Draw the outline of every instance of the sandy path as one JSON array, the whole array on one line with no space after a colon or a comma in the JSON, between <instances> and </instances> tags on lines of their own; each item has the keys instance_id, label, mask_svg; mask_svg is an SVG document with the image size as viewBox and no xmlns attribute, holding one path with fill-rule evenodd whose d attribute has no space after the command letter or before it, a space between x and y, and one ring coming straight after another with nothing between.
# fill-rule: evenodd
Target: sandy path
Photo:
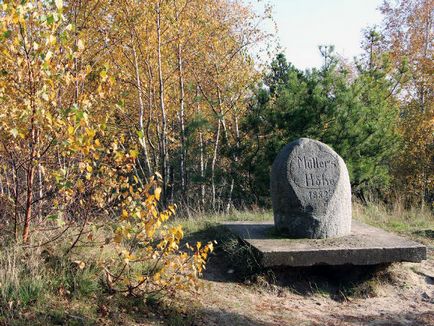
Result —
<instances>
[{"instance_id":1,"label":"sandy path","mask_svg":"<svg viewBox=\"0 0 434 326\"><path fill-rule=\"evenodd\" d=\"M339 300L333 299L333 295L319 291L305 295L295 294L287 285L279 286L272 286L261 284L244 284L230 278L230 273L227 278L221 277L221 273L228 273L215 265L219 262L211 264L206 283L207 287L198 297L200 304L200 317L195 319L194 324L201 325L351 325L434 325L434 257L431 249L429 260L425 261L420 264L404 263L396 264L389 268L390 280L381 282L377 286L375 297L359 298L352 299L341 296Z\"/></svg>"}]
</instances>

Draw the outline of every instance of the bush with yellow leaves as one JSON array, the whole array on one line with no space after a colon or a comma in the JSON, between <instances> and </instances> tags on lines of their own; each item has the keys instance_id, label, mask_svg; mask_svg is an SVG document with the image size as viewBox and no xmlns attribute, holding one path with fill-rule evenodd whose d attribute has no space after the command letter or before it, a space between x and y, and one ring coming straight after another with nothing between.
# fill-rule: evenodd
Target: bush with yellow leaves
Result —
<instances>
[{"instance_id":1,"label":"bush with yellow leaves","mask_svg":"<svg viewBox=\"0 0 434 326\"><path fill-rule=\"evenodd\" d=\"M184 234L181 226L168 226L167 221L175 213L175 206L170 206L164 210L159 209L159 204L161 189L157 185L156 178L152 178L146 186L140 187L138 180L135 176L132 180L133 184L124 184L126 191L121 193L120 214L119 220L115 225L112 240L116 249L116 255L110 259L105 261L104 266L107 284L111 290L132 295L157 294L172 294L177 291L183 291L196 290L200 288L199 277L204 270L208 254L213 251L213 243L209 242L204 247L199 241L194 248L187 243L186 247L189 252L180 250L180 243L183 238Z\"/></svg>"},{"instance_id":2,"label":"bush with yellow leaves","mask_svg":"<svg viewBox=\"0 0 434 326\"><path fill-rule=\"evenodd\" d=\"M88 244L101 235L98 224L115 220L114 233L107 242L112 258L102 263L111 290L132 294L186 290L198 287L198 278L204 267L207 256L212 250L212 242L202 247L199 242L195 248L188 247L189 253L180 251L179 245L184 233L181 228L164 226L176 208L161 209L159 202L161 189L157 187L157 181L140 172L138 142L129 131L118 127L123 108L119 103L124 100L112 91L117 83L107 56L91 54L91 44L86 46L80 26L69 19L75 3L60 1L15 1L0 1L0 52L2 56L0 63L0 172L1 198L10 207L1 219L10 228L16 243L21 241L27 245L37 240L36 233L40 232L42 240L34 245L42 247L64 237L68 230L73 230L75 234L64 255L74 254L74 249ZM83 269L85 265L83 261L77 261L78 268ZM45 234L47 229L53 229L56 235Z\"/></svg>"}]
</instances>

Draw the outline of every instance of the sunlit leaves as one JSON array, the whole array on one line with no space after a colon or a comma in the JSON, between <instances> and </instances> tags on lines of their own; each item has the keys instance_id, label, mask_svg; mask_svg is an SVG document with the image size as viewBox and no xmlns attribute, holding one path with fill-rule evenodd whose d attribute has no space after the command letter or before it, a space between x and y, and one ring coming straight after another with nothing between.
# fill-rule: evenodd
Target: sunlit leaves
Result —
<instances>
[{"instance_id":1,"label":"sunlit leaves","mask_svg":"<svg viewBox=\"0 0 434 326\"><path fill-rule=\"evenodd\" d=\"M434 188L434 179L432 171L432 146L434 139L434 125L432 119L434 115L433 78L434 63L433 58L433 47L434 31L432 27L433 21L433 4L432 0L410 1L405 0L395 1L385 0L380 8L384 18L384 23L382 27L383 38L382 45L390 55L391 62L395 69L393 77L397 79L397 83L403 90L397 99L400 103L401 113L399 128L402 140L402 148L394 160L395 182L396 187L401 190L402 196L408 200L422 204L429 201Z\"/></svg>"},{"instance_id":2,"label":"sunlit leaves","mask_svg":"<svg viewBox=\"0 0 434 326\"><path fill-rule=\"evenodd\" d=\"M113 289L121 291L126 290L132 293L145 293L156 288L162 291L186 290L199 288L198 277L204 269L208 255L213 249L212 242L204 246L199 242L194 250L190 245L186 247L192 254L180 251L180 241L185 237L181 226L168 226L166 222L174 212L174 207L164 210L158 209L158 200L162 189L157 186L157 182L153 179L143 190L139 185L137 178L120 178L121 188L126 190L120 192L121 206L119 220L116 224L112 240L118 247L118 259L117 264L107 262L106 271L114 276L116 268L120 269L119 276L110 285ZM149 267L140 273L143 264Z\"/></svg>"},{"instance_id":3,"label":"sunlit leaves","mask_svg":"<svg viewBox=\"0 0 434 326\"><path fill-rule=\"evenodd\" d=\"M55 0L55 4L58 9L62 9L63 7L63 1L61 0Z\"/></svg>"},{"instance_id":4,"label":"sunlit leaves","mask_svg":"<svg viewBox=\"0 0 434 326\"><path fill-rule=\"evenodd\" d=\"M84 44L83 39L82 41L81 39L77 41L77 44L78 50L82 51L84 48Z\"/></svg>"}]
</instances>

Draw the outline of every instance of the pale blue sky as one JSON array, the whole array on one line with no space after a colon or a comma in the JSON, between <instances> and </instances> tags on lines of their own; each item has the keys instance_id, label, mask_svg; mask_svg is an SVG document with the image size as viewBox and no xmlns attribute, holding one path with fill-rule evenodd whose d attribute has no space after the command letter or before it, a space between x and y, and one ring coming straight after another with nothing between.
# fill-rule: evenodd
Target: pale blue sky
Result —
<instances>
[{"instance_id":1,"label":"pale blue sky","mask_svg":"<svg viewBox=\"0 0 434 326\"><path fill-rule=\"evenodd\" d=\"M336 52L342 56L350 59L361 53L362 29L368 26L379 25L382 19L381 13L376 9L381 5L382 0L267 0L273 7L273 16L277 24L279 41L289 61L299 68L303 69L321 66L322 62L317 45L324 44L334 44ZM256 9L260 10L262 4L252 0Z\"/></svg>"}]
</instances>

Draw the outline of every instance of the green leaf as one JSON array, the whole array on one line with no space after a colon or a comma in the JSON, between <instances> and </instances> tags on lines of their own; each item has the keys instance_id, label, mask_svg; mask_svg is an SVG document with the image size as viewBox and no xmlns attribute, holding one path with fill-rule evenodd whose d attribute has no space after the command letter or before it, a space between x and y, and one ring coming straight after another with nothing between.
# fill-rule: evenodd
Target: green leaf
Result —
<instances>
[{"instance_id":1,"label":"green leaf","mask_svg":"<svg viewBox=\"0 0 434 326\"><path fill-rule=\"evenodd\" d=\"M9 38L11 36L12 32L11 30L8 30L3 33L3 38Z\"/></svg>"},{"instance_id":2,"label":"green leaf","mask_svg":"<svg viewBox=\"0 0 434 326\"><path fill-rule=\"evenodd\" d=\"M100 76L104 81L107 77L107 71L103 70L100 72Z\"/></svg>"},{"instance_id":3,"label":"green leaf","mask_svg":"<svg viewBox=\"0 0 434 326\"><path fill-rule=\"evenodd\" d=\"M55 20L54 21L54 17L53 15L49 15L47 18L47 22L50 26L51 25L53 24Z\"/></svg>"},{"instance_id":4,"label":"green leaf","mask_svg":"<svg viewBox=\"0 0 434 326\"><path fill-rule=\"evenodd\" d=\"M53 214L46 217L49 221L50 220L53 221L58 219L58 214Z\"/></svg>"}]
</instances>

